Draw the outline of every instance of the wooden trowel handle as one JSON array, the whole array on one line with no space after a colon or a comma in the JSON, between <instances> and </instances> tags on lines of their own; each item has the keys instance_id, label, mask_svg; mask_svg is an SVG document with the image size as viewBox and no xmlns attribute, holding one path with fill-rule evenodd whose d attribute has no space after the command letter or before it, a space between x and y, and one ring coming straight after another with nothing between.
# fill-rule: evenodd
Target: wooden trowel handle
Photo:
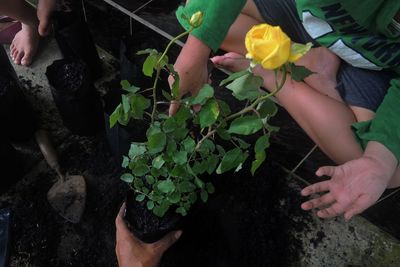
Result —
<instances>
[{"instance_id":1,"label":"wooden trowel handle","mask_svg":"<svg viewBox=\"0 0 400 267\"><path fill-rule=\"evenodd\" d=\"M35 134L36 140L41 151L46 161L51 168L56 171L60 178L64 179L64 177L61 172L60 166L58 160L57 154L50 140L50 138L47 132L43 130L38 130Z\"/></svg>"}]
</instances>

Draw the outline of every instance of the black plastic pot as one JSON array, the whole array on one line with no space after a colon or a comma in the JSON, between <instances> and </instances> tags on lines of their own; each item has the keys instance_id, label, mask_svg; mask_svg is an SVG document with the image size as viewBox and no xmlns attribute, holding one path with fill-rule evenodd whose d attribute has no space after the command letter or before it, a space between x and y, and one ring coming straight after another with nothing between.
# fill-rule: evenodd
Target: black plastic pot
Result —
<instances>
[{"instance_id":1,"label":"black plastic pot","mask_svg":"<svg viewBox=\"0 0 400 267\"><path fill-rule=\"evenodd\" d=\"M62 59L53 62L46 70L46 75L51 86L51 91L56 105L63 120L64 125L74 134L87 136L94 135L104 128L102 103L99 95L94 86L89 74L87 66L83 61L72 59Z\"/></svg>"},{"instance_id":2,"label":"black plastic pot","mask_svg":"<svg viewBox=\"0 0 400 267\"><path fill-rule=\"evenodd\" d=\"M128 152L132 142L144 142L147 140L146 136L146 132L148 128L148 123L141 120L131 120L127 126L123 126L117 123L113 128L110 128L109 120L110 116L115 109L121 101L121 94L123 93L121 89L117 89L119 85L115 85L114 89L110 90L103 98L104 106L104 120L107 140L115 161L119 165L121 164L124 155L128 155Z\"/></svg>"},{"instance_id":3,"label":"black plastic pot","mask_svg":"<svg viewBox=\"0 0 400 267\"><path fill-rule=\"evenodd\" d=\"M169 209L163 217L159 217L155 215L152 211L147 209L145 201L139 202L135 200L135 192L132 190L128 190L126 198L126 210L124 219L127 224L129 229L131 230L135 237L146 243L153 243L159 240L167 234L172 231L176 230L181 229L183 222L183 217L175 212L173 209Z\"/></svg>"},{"instance_id":4,"label":"black plastic pot","mask_svg":"<svg viewBox=\"0 0 400 267\"><path fill-rule=\"evenodd\" d=\"M21 163L21 159L14 148L5 138L0 135L1 140L0 141L0 170L2 174L0 178L0 194L5 192L23 176L20 161Z\"/></svg>"},{"instance_id":5,"label":"black plastic pot","mask_svg":"<svg viewBox=\"0 0 400 267\"><path fill-rule=\"evenodd\" d=\"M12 142L19 142L28 140L32 137L37 128L36 119L31 105L27 100L20 87L16 74L9 61L4 48L0 45L0 122L2 126L1 135Z\"/></svg>"},{"instance_id":6,"label":"black plastic pot","mask_svg":"<svg viewBox=\"0 0 400 267\"><path fill-rule=\"evenodd\" d=\"M63 55L64 58L79 59L85 62L88 67L91 77L95 79L102 77L102 64L91 34L82 14L75 12L57 12L54 16L54 24L55 38Z\"/></svg>"},{"instance_id":7,"label":"black plastic pot","mask_svg":"<svg viewBox=\"0 0 400 267\"><path fill-rule=\"evenodd\" d=\"M0 209L0 266L8 266L8 262L10 237L10 208Z\"/></svg>"}]
</instances>

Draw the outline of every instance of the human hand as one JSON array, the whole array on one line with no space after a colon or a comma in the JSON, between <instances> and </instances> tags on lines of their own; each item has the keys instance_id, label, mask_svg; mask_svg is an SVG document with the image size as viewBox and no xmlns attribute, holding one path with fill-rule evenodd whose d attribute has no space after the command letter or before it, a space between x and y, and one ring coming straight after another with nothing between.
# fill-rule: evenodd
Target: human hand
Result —
<instances>
[{"instance_id":1,"label":"human hand","mask_svg":"<svg viewBox=\"0 0 400 267\"><path fill-rule=\"evenodd\" d=\"M178 72L180 80L180 96L182 96L189 92L193 95L197 95L198 91L203 87L203 85L209 82L209 76L207 66L208 58L210 53L210 49L201 41L195 37L190 34L176 61L174 67L176 72ZM179 107L179 105L176 101L170 104L170 109L169 111L170 115L175 114ZM170 75L169 80L171 87L175 79Z\"/></svg>"},{"instance_id":2,"label":"human hand","mask_svg":"<svg viewBox=\"0 0 400 267\"><path fill-rule=\"evenodd\" d=\"M350 161L337 167L327 166L320 168L315 174L321 176L326 175L331 177L330 180L317 183L304 188L301 193L304 196L309 196L318 193L325 193L322 195L303 203L301 206L304 210L309 210L315 208L321 208L316 214L322 218L330 218L344 214L345 220L350 220L353 216L362 212L376 202L386 188L396 168L397 162L392 154L387 154L388 150L378 143L372 141L373 144L368 146L366 151L362 157L358 159Z\"/></svg>"},{"instance_id":3,"label":"human hand","mask_svg":"<svg viewBox=\"0 0 400 267\"><path fill-rule=\"evenodd\" d=\"M164 252L178 240L182 233L182 231L175 231L168 234L160 240L151 244L144 243L134 237L127 227L123 219L123 215L125 210L125 204L123 204L119 212L115 221L116 229L116 252L118 263L120 267L154 267L158 265Z\"/></svg>"}]
</instances>

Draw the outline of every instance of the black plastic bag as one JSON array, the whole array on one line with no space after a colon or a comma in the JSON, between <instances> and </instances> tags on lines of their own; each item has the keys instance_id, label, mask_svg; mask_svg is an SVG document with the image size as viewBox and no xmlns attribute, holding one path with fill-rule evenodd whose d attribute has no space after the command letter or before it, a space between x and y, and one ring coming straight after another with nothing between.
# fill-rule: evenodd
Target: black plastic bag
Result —
<instances>
[{"instance_id":1,"label":"black plastic bag","mask_svg":"<svg viewBox=\"0 0 400 267\"><path fill-rule=\"evenodd\" d=\"M37 122L31 105L27 100L20 87L15 71L10 63L5 50L1 45L0 47L0 113L1 135L12 142L21 142L26 141L32 137L37 128Z\"/></svg>"},{"instance_id":2,"label":"black plastic bag","mask_svg":"<svg viewBox=\"0 0 400 267\"><path fill-rule=\"evenodd\" d=\"M74 12L57 12L54 17L54 24L55 38L58 44L64 58L75 59L79 59L85 62L88 67L90 74L93 79L99 79L102 75L102 64L100 59L94 42L91 34L82 14Z\"/></svg>"},{"instance_id":3,"label":"black plastic bag","mask_svg":"<svg viewBox=\"0 0 400 267\"><path fill-rule=\"evenodd\" d=\"M46 70L46 75L51 86L51 91L56 105L63 120L64 125L74 134L87 136L94 135L104 128L103 119L103 112L100 97L93 84L90 78L86 64L82 61L71 59L61 59L53 62Z\"/></svg>"},{"instance_id":4,"label":"black plastic bag","mask_svg":"<svg viewBox=\"0 0 400 267\"><path fill-rule=\"evenodd\" d=\"M9 251L10 235L10 208L0 209L0 267L7 266L8 262Z\"/></svg>"},{"instance_id":5,"label":"black plastic bag","mask_svg":"<svg viewBox=\"0 0 400 267\"><path fill-rule=\"evenodd\" d=\"M121 101L122 90L117 87L120 86L116 84L103 98L104 102L104 115L106 134L108 143L114 158L116 164L120 165L122 161L124 155L128 155L128 152L132 142L142 142L146 141L146 132L149 125L142 121L136 120L131 120L127 126L123 126L118 123L112 128L110 128L109 120L110 116Z\"/></svg>"}]
</instances>

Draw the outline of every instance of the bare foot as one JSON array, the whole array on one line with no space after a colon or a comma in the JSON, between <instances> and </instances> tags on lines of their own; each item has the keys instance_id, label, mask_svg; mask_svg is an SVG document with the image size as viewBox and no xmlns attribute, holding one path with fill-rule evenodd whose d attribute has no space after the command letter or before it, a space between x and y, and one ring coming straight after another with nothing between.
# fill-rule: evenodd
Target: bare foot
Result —
<instances>
[{"instance_id":1,"label":"bare foot","mask_svg":"<svg viewBox=\"0 0 400 267\"><path fill-rule=\"evenodd\" d=\"M36 27L32 27L22 23L22 28L15 36L10 47L10 53L11 57L15 64L27 66L31 64L33 58L36 53L39 43L39 35L37 31Z\"/></svg>"},{"instance_id":2,"label":"bare foot","mask_svg":"<svg viewBox=\"0 0 400 267\"><path fill-rule=\"evenodd\" d=\"M37 9L37 16L39 20L39 22L38 31L41 36L46 36L50 34L51 30L51 16L56 6L56 0L39 0L39 1Z\"/></svg>"}]
</instances>

